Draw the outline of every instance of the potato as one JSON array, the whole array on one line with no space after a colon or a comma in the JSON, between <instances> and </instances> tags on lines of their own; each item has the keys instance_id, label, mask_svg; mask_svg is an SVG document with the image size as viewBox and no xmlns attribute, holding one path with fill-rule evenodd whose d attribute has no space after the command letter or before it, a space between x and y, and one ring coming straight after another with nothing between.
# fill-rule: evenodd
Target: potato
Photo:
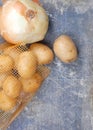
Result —
<instances>
[{"instance_id":1,"label":"potato","mask_svg":"<svg viewBox=\"0 0 93 130\"><path fill-rule=\"evenodd\" d=\"M5 50L4 48L4 54L7 54L13 58L15 64L15 68L18 60L19 54L23 51L19 49L18 46L14 45L13 45L9 47L8 46Z\"/></svg>"},{"instance_id":2,"label":"potato","mask_svg":"<svg viewBox=\"0 0 93 130\"><path fill-rule=\"evenodd\" d=\"M54 57L52 50L47 46L40 43L33 43L35 44L31 44L30 48L31 52L32 50L36 56L38 60L38 64L40 65L44 64L48 64L52 62Z\"/></svg>"},{"instance_id":3,"label":"potato","mask_svg":"<svg viewBox=\"0 0 93 130\"><path fill-rule=\"evenodd\" d=\"M14 61L13 60L10 56L3 54L1 55L0 56L0 73L3 73L9 71L13 68L14 64Z\"/></svg>"},{"instance_id":4,"label":"potato","mask_svg":"<svg viewBox=\"0 0 93 130\"><path fill-rule=\"evenodd\" d=\"M9 72L4 73L0 74L0 88L2 88L4 82L9 75L11 75L11 73Z\"/></svg>"},{"instance_id":5,"label":"potato","mask_svg":"<svg viewBox=\"0 0 93 130\"><path fill-rule=\"evenodd\" d=\"M26 79L20 78L21 83L22 81L23 90L24 92L31 93L35 93L39 88L43 80L42 76L37 72L31 77L32 78Z\"/></svg>"},{"instance_id":6,"label":"potato","mask_svg":"<svg viewBox=\"0 0 93 130\"><path fill-rule=\"evenodd\" d=\"M28 78L30 78L35 72L37 68L37 59L32 52L28 51L26 51L22 53L19 55L19 58L17 64L17 69L20 76L27 79Z\"/></svg>"},{"instance_id":7,"label":"potato","mask_svg":"<svg viewBox=\"0 0 93 130\"><path fill-rule=\"evenodd\" d=\"M13 109L13 108L16 104L17 100L15 99L13 99L9 97L6 95L5 94L3 90L1 91L0 92L0 109L4 111L7 111Z\"/></svg>"},{"instance_id":8,"label":"potato","mask_svg":"<svg viewBox=\"0 0 93 130\"><path fill-rule=\"evenodd\" d=\"M68 63L76 60L77 58L77 51L76 47L74 43L70 37L65 35L62 35L58 37L55 41L53 47L55 53L58 58L62 61L66 63Z\"/></svg>"},{"instance_id":9,"label":"potato","mask_svg":"<svg viewBox=\"0 0 93 130\"><path fill-rule=\"evenodd\" d=\"M21 83L18 79L11 75L12 76L8 76L4 82L3 85L3 89L6 95L12 98L15 98L19 96L21 91L22 84Z\"/></svg>"},{"instance_id":10,"label":"potato","mask_svg":"<svg viewBox=\"0 0 93 130\"><path fill-rule=\"evenodd\" d=\"M2 51L6 48L12 45L6 42L2 42L4 43L0 43L0 52L2 49Z\"/></svg>"}]
</instances>

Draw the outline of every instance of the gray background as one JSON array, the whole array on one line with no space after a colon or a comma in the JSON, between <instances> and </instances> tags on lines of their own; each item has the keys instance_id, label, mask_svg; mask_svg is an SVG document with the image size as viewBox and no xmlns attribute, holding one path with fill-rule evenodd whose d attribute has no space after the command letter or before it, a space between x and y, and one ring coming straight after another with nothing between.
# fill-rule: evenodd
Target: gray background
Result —
<instances>
[{"instance_id":1,"label":"gray background","mask_svg":"<svg viewBox=\"0 0 93 130\"><path fill-rule=\"evenodd\" d=\"M43 84L41 88L35 97L34 97L32 102L28 104L28 105L21 114L12 124L9 128L8 130L91 130L93 129L91 124L92 118L91 114L89 110L89 92L92 87L93 81L92 82L93 76L93 0L49 0L51 1L45 0L41 0L41 2L46 11L49 16L50 22L49 29L45 39L43 42L52 48L54 40L60 35L63 34L67 34L71 36L75 43L78 49L79 54L78 57L77 61L74 62L70 64L66 64L62 63L56 56L52 64L48 66L51 68L51 73L50 75Z\"/></svg>"}]
</instances>

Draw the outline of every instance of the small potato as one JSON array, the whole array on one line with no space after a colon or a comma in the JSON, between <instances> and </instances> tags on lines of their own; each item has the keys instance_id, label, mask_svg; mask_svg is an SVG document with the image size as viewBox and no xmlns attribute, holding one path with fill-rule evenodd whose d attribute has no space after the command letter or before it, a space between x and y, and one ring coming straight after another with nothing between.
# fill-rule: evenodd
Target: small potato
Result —
<instances>
[{"instance_id":1,"label":"small potato","mask_svg":"<svg viewBox=\"0 0 93 130\"><path fill-rule=\"evenodd\" d=\"M13 99L9 97L6 95L5 94L3 90L1 91L0 92L0 109L4 111L8 111L12 109L13 109L13 108L16 104L17 100L15 99Z\"/></svg>"},{"instance_id":2,"label":"small potato","mask_svg":"<svg viewBox=\"0 0 93 130\"><path fill-rule=\"evenodd\" d=\"M12 76L8 76L6 80L4 81L3 85L3 89L6 95L12 98L15 98L19 96L21 91L22 84L21 83L18 79L11 75Z\"/></svg>"},{"instance_id":3,"label":"small potato","mask_svg":"<svg viewBox=\"0 0 93 130\"><path fill-rule=\"evenodd\" d=\"M36 72L37 66L37 59L32 52L28 51L26 51L24 52L19 55L19 58L17 64L17 69L20 76L27 79L28 78L29 78Z\"/></svg>"},{"instance_id":4,"label":"small potato","mask_svg":"<svg viewBox=\"0 0 93 130\"><path fill-rule=\"evenodd\" d=\"M8 46L5 50L4 48L4 54L6 54L12 57L15 63L15 68L18 60L18 58L19 56L22 51L22 50L19 49L17 45L13 45L9 47Z\"/></svg>"},{"instance_id":5,"label":"small potato","mask_svg":"<svg viewBox=\"0 0 93 130\"><path fill-rule=\"evenodd\" d=\"M35 93L39 88L43 80L42 76L37 72L32 76L32 77L26 80L27 79L20 78L21 83L22 81L23 90L24 92L31 93Z\"/></svg>"},{"instance_id":6,"label":"small potato","mask_svg":"<svg viewBox=\"0 0 93 130\"><path fill-rule=\"evenodd\" d=\"M2 42L4 43L0 43L0 52L2 49L2 51L6 48L12 45L6 42Z\"/></svg>"},{"instance_id":7,"label":"small potato","mask_svg":"<svg viewBox=\"0 0 93 130\"><path fill-rule=\"evenodd\" d=\"M48 64L52 62L54 57L52 50L47 46L40 43L33 43L35 44L31 44L30 48L31 52L32 50L36 56L38 60L38 64L40 65L44 64Z\"/></svg>"},{"instance_id":8,"label":"small potato","mask_svg":"<svg viewBox=\"0 0 93 130\"><path fill-rule=\"evenodd\" d=\"M6 79L11 73L9 72L4 73L0 74L0 88L2 88L3 84Z\"/></svg>"},{"instance_id":9,"label":"small potato","mask_svg":"<svg viewBox=\"0 0 93 130\"><path fill-rule=\"evenodd\" d=\"M3 73L9 71L13 68L14 64L14 61L13 60L10 56L3 54L1 55L0 56L0 73Z\"/></svg>"},{"instance_id":10,"label":"small potato","mask_svg":"<svg viewBox=\"0 0 93 130\"><path fill-rule=\"evenodd\" d=\"M65 35L62 35L60 36L55 40L53 48L56 55L60 60L66 63L68 63L76 60L77 58L77 51L76 47L74 43L70 37Z\"/></svg>"}]
</instances>

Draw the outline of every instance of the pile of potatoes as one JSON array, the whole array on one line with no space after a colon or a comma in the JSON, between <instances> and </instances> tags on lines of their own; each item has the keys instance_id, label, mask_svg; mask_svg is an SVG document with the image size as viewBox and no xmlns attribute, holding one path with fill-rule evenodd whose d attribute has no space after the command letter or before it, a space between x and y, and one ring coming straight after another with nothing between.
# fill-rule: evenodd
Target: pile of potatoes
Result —
<instances>
[{"instance_id":1,"label":"pile of potatoes","mask_svg":"<svg viewBox=\"0 0 93 130\"><path fill-rule=\"evenodd\" d=\"M54 55L51 49L47 46L41 43L37 43L31 44L29 48L25 46L12 45L7 43L5 43L0 45L0 110L6 111L10 110L16 105L21 94L22 93L35 93L41 85L43 78L39 70L38 71L38 66L39 66L51 63L53 61Z\"/></svg>"},{"instance_id":2,"label":"pile of potatoes","mask_svg":"<svg viewBox=\"0 0 93 130\"><path fill-rule=\"evenodd\" d=\"M54 53L53 52L49 47L41 43L34 43L29 45L29 47L26 46L28 45L13 45L8 43L4 43L0 45L0 110L6 111L10 110L17 104L18 100L20 97L21 93L35 93L39 88L40 87L43 80L43 77L38 68L43 65L48 64L52 62L54 58L54 54L63 62L65 63L69 63L75 61L77 58L78 52L77 54L77 49L74 43L70 37L66 35L60 35L54 42L53 47Z\"/></svg>"}]
</instances>

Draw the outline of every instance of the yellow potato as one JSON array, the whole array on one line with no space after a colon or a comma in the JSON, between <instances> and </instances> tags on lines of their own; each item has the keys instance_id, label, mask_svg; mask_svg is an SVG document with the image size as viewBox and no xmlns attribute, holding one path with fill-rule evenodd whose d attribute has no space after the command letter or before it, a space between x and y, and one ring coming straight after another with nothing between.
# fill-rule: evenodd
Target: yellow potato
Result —
<instances>
[{"instance_id":1,"label":"yellow potato","mask_svg":"<svg viewBox=\"0 0 93 130\"><path fill-rule=\"evenodd\" d=\"M4 43L0 43L0 52L2 49L2 51L6 48L12 45L6 42L2 42Z\"/></svg>"},{"instance_id":2,"label":"yellow potato","mask_svg":"<svg viewBox=\"0 0 93 130\"><path fill-rule=\"evenodd\" d=\"M62 35L60 36L55 40L53 48L56 55L60 60L66 63L68 63L76 60L77 58L77 49L74 43L70 37L65 35Z\"/></svg>"},{"instance_id":3,"label":"yellow potato","mask_svg":"<svg viewBox=\"0 0 93 130\"><path fill-rule=\"evenodd\" d=\"M19 58L17 64L17 69L20 76L27 79L28 78L29 78L36 72L37 66L37 60L33 53L29 51L28 51L21 53L19 56Z\"/></svg>"},{"instance_id":4,"label":"yellow potato","mask_svg":"<svg viewBox=\"0 0 93 130\"><path fill-rule=\"evenodd\" d=\"M44 45L41 43L33 43L35 44L31 44L30 48L31 52L32 50L36 56L38 60L38 64L40 65L44 64L48 64L52 62L54 57L54 55L52 51L48 46Z\"/></svg>"},{"instance_id":5,"label":"yellow potato","mask_svg":"<svg viewBox=\"0 0 93 130\"><path fill-rule=\"evenodd\" d=\"M12 57L15 63L15 68L18 60L19 54L23 51L19 49L17 45L13 45L9 47L8 46L5 50L4 48L4 54L7 54Z\"/></svg>"},{"instance_id":6,"label":"yellow potato","mask_svg":"<svg viewBox=\"0 0 93 130\"><path fill-rule=\"evenodd\" d=\"M20 81L22 82L23 90L24 92L31 93L35 93L39 88L43 80L42 76L37 72L32 76L32 77L28 79L24 79L20 77Z\"/></svg>"},{"instance_id":7,"label":"yellow potato","mask_svg":"<svg viewBox=\"0 0 93 130\"><path fill-rule=\"evenodd\" d=\"M0 88L2 88L3 84L6 79L11 73L9 72L4 73L0 74Z\"/></svg>"},{"instance_id":8,"label":"yellow potato","mask_svg":"<svg viewBox=\"0 0 93 130\"><path fill-rule=\"evenodd\" d=\"M11 75L12 76L8 76L6 80L4 81L3 85L3 89L6 95L12 98L15 98L19 96L21 91L22 84L21 83L18 79Z\"/></svg>"},{"instance_id":9,"label":"yellow potato","mask_svg":"<svg viewBox=\"0 0 93 130\"><path fill-rule=\"evenodd\" d=\"M1 91L0 92L0 109L4 111L7 111L13 109L13 108L16 104L17 100L15 99L13 99L9 97L6 95L5 94L3 90Z\"/></svg>"},{"instance_id":10,"label":"yellow potato","mask_svg":"<svg viewBox=\"0 0 93 130\"><path fill-rule=\"evenodd\" d=\"M9 71L13 68L14 64L14 61L13 60L10 56L3 54L1 55L0 56L0 73L3 73Z\"/></svg>"}]
</instances>

